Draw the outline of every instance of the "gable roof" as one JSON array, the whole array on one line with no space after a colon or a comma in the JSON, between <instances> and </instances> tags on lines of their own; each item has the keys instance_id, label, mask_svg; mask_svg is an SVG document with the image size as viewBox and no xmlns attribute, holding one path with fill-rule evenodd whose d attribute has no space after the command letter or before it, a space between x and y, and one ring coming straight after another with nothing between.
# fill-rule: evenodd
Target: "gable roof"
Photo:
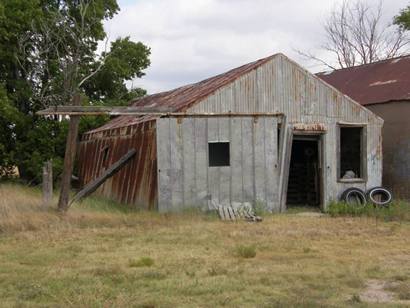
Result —
<instances>
[{"instance_id":1,"label":"gable roof","mask_svg":"<svg viewBox=\"0 0 410 308\"><path fill-rule=\"evenodd\" d=\"M207 79L171 90L150 95L140 98L130 102L130 106L137 106L157 108L164 107L168 107L174 112L183 112L197 102L206 97L212 94L219 89L269 61L279 54L275 54L241 66ZM155 118L155 116L147 115L142 117L128 116L121 116L114 119L99 128L86 132L86 134L98 132L104 130L117 128L136 124Z\"/></svg>"},{"instance_id":2,"label":"gable roof","mask_svg":"<svg viewBox=\"0 0 410 308\"><path fill-rule=\"evenodd\" d=\"M367 105L402 100L410 100L410 55L400 57L381 61L349 68L341 69L329 72L323 72L315 74L320 78L351 98L363 105Z\"/></svg>"},{"instance_id":3,"label":"gable roof","mask_svg":"<svg viewBox=\"0 0 410 308\"><path fill-rule=\"evenodd\" d=\"M240 78L265 65L269 64L272 60L277 58L289 64L288 70L292 66L296 71L300 71L304 75L312 77L326 87L338 93L347 99L346 102L353 104L381 121L381 119L367 109L363 107L357 102L343 93L335 87L309 72L298 64L280 53L252 62L218 75L199 82L177 88L173 90L163 92L143 97L130 102L131 106L152 108L153 109L165 107L172 112L185 112L194 105L198 104L224 87L233 83ZM158 118L158 115L148 114L139 117L133 116L119 116L102 126L93 130L88 131L83 135L88 135L105 131L129 127Z\"/></svg>"}]
</instances>

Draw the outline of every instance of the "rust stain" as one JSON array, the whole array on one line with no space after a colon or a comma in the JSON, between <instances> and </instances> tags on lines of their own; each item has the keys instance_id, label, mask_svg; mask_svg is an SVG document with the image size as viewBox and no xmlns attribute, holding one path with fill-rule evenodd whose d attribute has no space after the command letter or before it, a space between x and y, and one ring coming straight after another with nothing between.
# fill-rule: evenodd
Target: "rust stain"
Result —
<instances>
[{"instance_id":1,"label":"rust stain","mask_svg":"<svg viewBox=\"0 0 410 308\"><path fill-rule=\"evenodd\" d=\"M294 124L293 125L293 129L299 131L326 131L326 126L322 123L296 123Z\"/></svg>"},{"instance_id":2,"label":"rust stain","mask_svg":"<svg viewBox=\"0 0 410 308\"><path fill-rule=\"evenodd\" d=\"M129 127L125 130L117 130L108 132L84 135L83 139L80 143L78 154L80 183L84 185L97 177L110 165L119 159L130 149L135 148L138 154L123 168L109 180L105 182L99 190L102 195L118 202L132 205L140 208L151 209L155 209L157 202L157 173L155 120L149 122L143 122ZM104 147L109 149L107 160L104 162Z\"/></svg>"}]
</instances>

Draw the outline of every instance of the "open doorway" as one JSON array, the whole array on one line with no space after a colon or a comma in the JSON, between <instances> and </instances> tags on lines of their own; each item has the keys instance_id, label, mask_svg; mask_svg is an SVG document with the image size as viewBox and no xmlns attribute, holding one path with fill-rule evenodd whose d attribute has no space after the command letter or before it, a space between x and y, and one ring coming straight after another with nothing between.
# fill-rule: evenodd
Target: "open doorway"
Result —
<instances>
[{"instance_id":1,"label":"open doorway","mask_svg":"<svg viewBox=\"0 0 410 308\"><path fill-rule=\"evenodd\" d=\"M300 136L294 135L292 145L291 158L289 168L287 196L287 207L314 207L319 208L321 203L321 192L320 152L320 136Z\"/></svg>"}]
</instances>

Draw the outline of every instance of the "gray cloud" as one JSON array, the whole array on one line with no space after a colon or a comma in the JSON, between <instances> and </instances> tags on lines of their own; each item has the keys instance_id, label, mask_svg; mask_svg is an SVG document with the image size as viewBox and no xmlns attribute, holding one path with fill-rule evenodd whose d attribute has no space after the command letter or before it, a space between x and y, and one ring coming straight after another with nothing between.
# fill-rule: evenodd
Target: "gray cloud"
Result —
<instances>
[{"instance_id":1,"label":"gray cloud","mask_svg":"<svg viewBox=\"0 0 410 308\"><path fill-rule=\"evenodd\" d=\"M144 77L133 81L132 85L145 88L151 93L166 90L189 83L195 82L243 64L278 52L282 52L314 72L323 69L303 59L293 50L297 49L315 51L327 59L328 55L318 50L324 36L322 25L328 13L339 0L320 1L316 0L162 0L120 0L121 12L113 19L105 24L107 32L112 40L118 37L130 36L134 41L141 41L152 48L151 65ZM389 20L408 4L408 0L395 0L384 3L385 17ZM376 4L379 0L368 0Z\"/></svg>"}]
</instances>

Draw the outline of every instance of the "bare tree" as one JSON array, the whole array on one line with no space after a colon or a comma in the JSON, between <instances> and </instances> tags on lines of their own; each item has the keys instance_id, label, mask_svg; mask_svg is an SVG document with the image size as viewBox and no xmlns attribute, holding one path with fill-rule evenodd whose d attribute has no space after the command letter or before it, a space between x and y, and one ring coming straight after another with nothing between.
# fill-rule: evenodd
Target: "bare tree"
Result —
<instances>
[{"instance_id":1,"label":"bare tree","mask_svg":"<svg viewBox=\"0 0 410 308\"><path fill-rule=\"evenodd\" d=\"M333 10L324 25L326 36L326 42L320 47L334 56L336 64L331 63L314 55L314 54L297 50L298 53L307 58L320 63L332 69L351 67L357 65L370 63L381 60L395 57L404 54L409 43L409 39L405 32L399 27L391 23L387 24L383 22L383 16L382 1L375 7L370 6L369 4L360 0L353 1L346 0Z\"/></svg>"}]
</instances>

